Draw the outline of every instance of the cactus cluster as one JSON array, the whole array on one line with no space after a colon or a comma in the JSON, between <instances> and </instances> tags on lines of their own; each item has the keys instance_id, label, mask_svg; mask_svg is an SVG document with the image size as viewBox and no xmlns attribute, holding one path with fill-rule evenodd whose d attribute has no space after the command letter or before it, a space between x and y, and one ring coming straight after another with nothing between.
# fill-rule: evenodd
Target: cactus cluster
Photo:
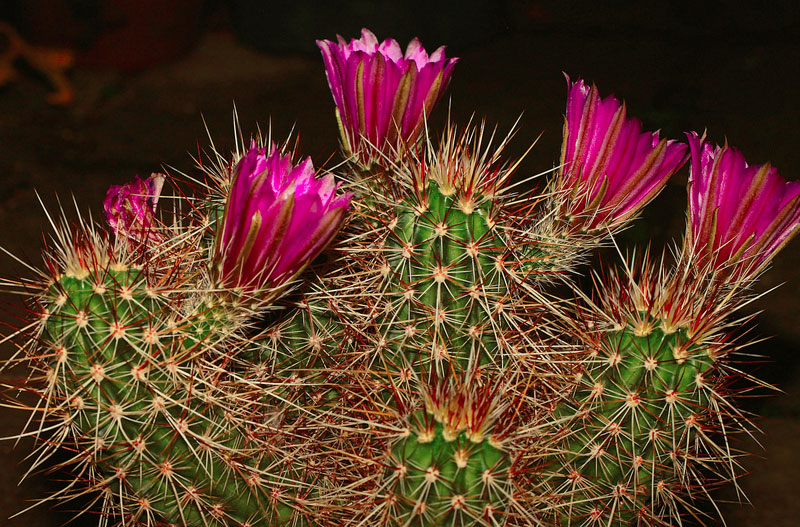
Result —
<instances>
[{"instance_id":1,"label":"cactus cluster","mask_svg":"<svg viewBox=\"0 0 800 527\"><path fill-rule=\"evenodd\" d=\"M358 41L321 42L350 172L316 178L310 160L296 162L285 147L259 137L229 157L215 151L194 197L160 195L178 177L159 175L111 188L104 206L110 229L87 223L59 226L40 275L7 283L26 290L25 323L14 336L19 350L5 365L25 364L32 373L23 384L6 387L8 403L30 410L17 396L27 390L38 402L24 432L40 441L33 465L43 468L57 451L69 451L65 466L75 477L56 497L66 500L92 492L103 523L154 526L477 526L680 525L688 517L711 517L713 488L739 476L739 453L731 445L736 434L752 430L749 415L736 407L742 322L733 315L748 299L758 274L800 226L800 184L784 182L770 166L749 167L738 152L690 134L687 145L644 132L619 101L578 80L570 84L561 160L545 190L516 191L511 183L519 163L505 157L503 141L472 123L460 132L451 122L439 138L421 125L449 81L456 59L445 59L443 48L430 55L414 40L405 53L391 39L381 43L366 29ZM637 215L691 155L687 234L680 248L655 260L648 253L596 275L590 295L572 282L584 258ZM771 216L737 210L732 205L742 192ZM163 199L175 199L172 215L157 209Z\"/></svg>"}]
</instances>

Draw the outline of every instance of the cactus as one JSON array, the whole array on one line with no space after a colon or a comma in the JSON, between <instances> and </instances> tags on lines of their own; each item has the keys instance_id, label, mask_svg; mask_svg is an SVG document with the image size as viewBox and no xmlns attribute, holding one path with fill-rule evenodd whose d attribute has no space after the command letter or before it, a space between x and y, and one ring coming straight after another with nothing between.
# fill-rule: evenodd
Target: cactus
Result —
<instances>
[{"instance_id":1,"label":"cactus","mask_svg":"<svg viewBox=\"0 0 800 527\"><path fill-rule=\"evenodd\" d=\"M715 484L737 476L738 460L728 441L732 433L753 428L744 412L735 410L730 385L737 372L726 362L738 347L717 308L721 291L708 283L705 291L695 284L693 296L682 296L693 287L685 281L675 288L681 277L677 271L669 275L655 273L649 263L637 275L611 274L597 291L603 297L585 313L582 343L590 353L577 375L576 387L554 411L555 424L561 432L550 446L550 484L563 496L558 509L564 525L611 521L626 524L654 524L686 506L695 514L694 503Z\"/></svg>"},{"instance_id":2,"label":"cactus","mask_svg":"<svg viewBox=\"0 0 800 527\"><path fill-rule=\"evenodd\" d=\"M273 431L283 412L265 392L253 399L251 386L245 385L233 375L219 375L219 359L209 355L205 342L192 330L209 326L208 314L191 311L184 316L175 306L184 284L171 280L160 283L144 268L117 261L97 237L87 243L39 298L44 320L39 341L47 390L43 396L47 418L60 420L65 440L77 447L76 470L92 488L98 489L116 506L126 521L148 523L154 519L175 524L221 524L279 525L293 521L293 498L304 492L303 464L285 464L279 434L273 433L269 450L253 437ZM248 340L228 337L228 353L253 344ZM290 490L276 500L273 490L285 486ZM281 423L282 433L292 429L285 423Z\"/></svg>"},{"instance_id":3,"label":"cactus","mask_svg":"<svg viewBox=\"0 0 800 527\"><path fill-rule=\"evenodd\" d=\"M676 266L668 270L663 256L658 269L646 253L637 273L631 265L622 273L612 273L595 288L597 301L586 306L578 336L589 355L577 372L576 387L553 412L554 424L560 431L550 448L547 480L560 501L556 510L562 524L656 524L688 514L699 518L709 514L699 503L710 497L714 487L737 480L740 455L731 443L737 433L755 431L749 415L736 406L737 392L744 390L738 356L743 345L732 317L752 296L749 290L760 271L791 234L800 216L796 208L800 186L783 181L771 166L749 167L739 152L727 147L714 149L695 134L688 135L694 159L690 176L690 206L685 239ZM772 188L775 214L764 217L750 208L742 208L738 199L764 199L764 188Z\"/></svg>"},{"instance_id":4,"label":"cactus","mask_svg":"<svg viewBox=\"0 0 800 527\"><path fill-rule=\"evenodd\" d=\"M58 226L45 273L19 284L29 295L24 324L14 336L21 351L6 366L23 362L34 372L21 387L39 400L26 432L41 441L34 466L42 468L59 448L75 452L68 463L77 478L55 497L65 499L95 491L102 503L101 518L126 525L239 526L439 526L673 525L705 514L711 486L739 477L738 454L730 445L735 433L752 429L748 415L737 408L732 379L741 375L731 362L740 347L741 322L733 315L748 299L757 276L800 225L800 184L786 183L771 166L749 167L732 148L713 148L695 134L688 137L692 161L687 233L674 264L644 260L595 279L592 295L583 295L570 276L593 249L631 221L687 159L687 145L642 130L620 102L579 81L570 84L561 160L545 190L515 191L511 181L520 163L504 157L507 141L471 123L461 132L450 122L438 141L422 124L452 75L455 59L445 59L443 48L428 56L417 40L403 54L394 40L380 44L366 29L358 41L320 42L351 174L338 184L330 174L316 178L310 159L299 161L269 138L239 144L231 159L216 151L205 165L208 185L189 198L177 197L174 215L158 210L159 197L172 177L160 175L111 188L104 204L110 230L86 223ZM763 217L736 209L732 187L770 213ZM572 289L572 299L557 298L553 281Z\"/></svg>"},{"instance_id":5,"label":"cactus","mask_svg":"<svg viewBox=\"0 0 800 527\"><path fill-rule=\"evenodd\" d=\"M472 384L462 384L461 389L434 384L432 393L425 394L425 408L408 416L408 426L387 453L388 476L387 491L391 519L398 524L419 525L436 524L463 525L479 525L506 511L512 492L510 473L513 459L501 441L505 432L497 421L499 414L495 397L484 389L476 393L467 391L464 387Z\"/></svg>"}]
</instances>

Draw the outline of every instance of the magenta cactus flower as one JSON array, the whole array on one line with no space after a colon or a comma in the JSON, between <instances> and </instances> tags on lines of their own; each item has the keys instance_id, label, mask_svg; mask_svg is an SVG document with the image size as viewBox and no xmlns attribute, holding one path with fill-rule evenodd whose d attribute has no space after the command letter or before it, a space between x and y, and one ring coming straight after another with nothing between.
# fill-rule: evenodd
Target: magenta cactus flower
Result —
<instances>
[{"instance_id":1,"label":"magenta cactus flower","mask_svg":"<svg viewBox=\"0 0 800 527\"><path fill-rule=\"evenodd\" d=\"M739 151L728 146L713 146L695 132L687 133L691 154L689 189L689 218L687 229L686 249L703 264L710 265L717 275L746 277L759 271L800 229L800 182L788 182L779 175L777 170L769 164L750 166Z\"/></svg>"},{"instance_id":2,"label":"magenta cactus flower","mask_svg":"<svg viewBox=\"0 0 800 527\"><path fill-rule=\"evenodd\" d=\"M612 96L601 99L596 86L588 87L580 78L572 84L567 76L569 91L563 135L561 166L556 183L561 202L561 213L568 217L572 226L587 231L612 228L620 225L634 216L659 193L669 179L686 161L686 145L670 140L660 140L658 132L642 132L640 120L626 117L626 105Z\"/></svg>"},{"instance_id":3,"label":"magenta cactus flower","mask_svg":"<svg viewBox=\"0 0 800 527\"><path fill-rule=\"evenodd\" d=\"M410 42L404 54L396 40L388 39L380 43L372 32L362 28L362 36L347 43L340 35L337 43L328 40L316 41L324 58L327 78L334 100L344 146L348 153L356 156L361 164L368 167L380 153L415 143L419 138L425 118L440 98L449 81L457 58L445 58L445 46L441 47L429 55L416 38Z\"/></svg>"},{"instance_id":4,"label":"magenta cactus flower","mask_svg":"<svg viewBox=\"0 0 800 527\"><path fill-rule=\"evenodd\" d=\"M165 178L164 174L154 174L146 180L141 180L137 174L134 180L122 185L113 185L108 189L103 205L107 221L116 236L125 238L131 248L146 241L156 243L163 240L162 234L155 229L155 212Z\"/></svg>"},{"instance_id":5,"label":"magenta cactus flower","mask_svg":"<svg viewBox=\"0 0 800 527\"><path fill-rule=\"evenodd\" d=\"M256 291L279 287L301 272L330 242L341 226L352 195L335 193L339 187L331 174L317 180L310 157L293 167L289 154L284 156L275 145L259 148L254 143L235 168L232 186L216 241L214 268L219 286Z\"/></svg>"}]
</instances>

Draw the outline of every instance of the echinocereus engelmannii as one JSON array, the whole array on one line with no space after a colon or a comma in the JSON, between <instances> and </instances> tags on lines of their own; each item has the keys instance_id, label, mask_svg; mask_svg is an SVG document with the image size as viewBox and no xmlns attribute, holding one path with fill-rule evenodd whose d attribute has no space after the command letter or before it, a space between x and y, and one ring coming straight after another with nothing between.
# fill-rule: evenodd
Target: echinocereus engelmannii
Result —
<instances>
[{"instance_id":1,"label":"echinocereus engelmannii","mask_svg":"<svg viewBox=\"0 0 800 527\"><path fill-rule=\"evenodd\" d=\"M711 487L739 477L740 445L734 434L752 429L749 414L735 405L740 389L740 317L729 316L752 296L733 294L726 274L743 256L759 269L796 229L797 191L765 169L740 184L748 209L734 212L721 165L702 186L702 161L693 172L693 190L706 209L690 206L689 258L633 259L623 271L601 271L593 285L565 279L561 288L546 288L544 278L563 276L590 250L628 223L684 162L688 147L645 132L620 101L580 82L570 83L561 163L545 192L513 179L520 167L482 126L448 127L438 142L424 119L449 78L453 63L440 49L429 56L415 40L406 51L365 31L357 41L320 42L339 115L350 170L345 185L367 191L350 199L329 174L318 179L309 159L297 163L287 151L259 138L252 146L240 138L231 157L216 152L198 168L205 174L178 181L168 209L155 214L156 188L141 180L113 190L107 207L112 228L62 223L48 248L47 269L30 281L2 281L2 287L28 296L15 337L19 353L6 366L7 404L33 413L21 435L39 439L33 468L43 467L51 455L65 448L73 480L44 502L98 493L103 523L197 527L354 526L455 527L664 526L702 519ZM33 372L15 380L11 368L21 362ZM309 264L330 243L324 258ZM726 194L718 204L707 197Z\"/></svg>"}]
</instances>

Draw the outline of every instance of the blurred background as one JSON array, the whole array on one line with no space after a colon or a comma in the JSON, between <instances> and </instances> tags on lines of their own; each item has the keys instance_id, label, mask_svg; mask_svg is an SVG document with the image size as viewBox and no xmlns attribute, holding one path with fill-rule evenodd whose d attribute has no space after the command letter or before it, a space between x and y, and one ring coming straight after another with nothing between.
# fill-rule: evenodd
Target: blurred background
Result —
<instances>
[{"instance_id":1,"label":"blurred background","mask_svg":"<svg viewBox=\"0 0 800 527\"><path fill-rule=\"evenodd\" d=\"M432 129L440 129L450 103L453 119L464 124L473 114L505 134L519 117L520 126L509 153L520 155L541 133L541 139L520 167L520 177L551 169L558 159L566 91L564 73L596 83L603 94L613 93L627 102L629 113L670 138L682 139L683 131L707 129L711 139L737 146L751 163L772 162L787 179L800 179L800 10L794 0L768 2L628 1L586 2L499 0L400 2L357 0L335 2L246 0L5 0L0 3L0 246L36 265L47 221L35 191L50 211L58 207L57 195L71 209L73 195L81 210L99 218L106 188L155 171L196 173L193 159L209 149L210 137L221 152L232 148L234 103L245 135L270 128L278 139L297 133L303 155L311 155L317 166L335 164L339 158L333 106L315 39L356 38L365 26L382 38L394 37L404 45L417 35L429 51L447 44L447 54L461 57L447 95L432 118ZM800 517L800 357L800 240L784 250L760 284L760 292L781 286L752 304L750 313L760 312L752 338L772 337L749 347L755 361L742 367L786 392L745 401L747 408L765 416L759 422L764 434L741 444L758 454L745 463L751 473L739 483L753 505L719 505L731 526L795 527ZM15 449L13 441L0 441L0 524L11 526L56 527L75 515L68 507L52 510L46 504L13 519L5 519L58 487L63 474L35 474L19 485L32 444L24 440ZM682 170L636 225L621 236L620 244L662 247L683 232L687 169ZM25 415L0 409L0 437L12 436L22 428ZM4 255L0 256L1 276L26 275L24 266ZM70 524L79 527L97 524L98 518L88 514ZM14 350L7 342L0 352L4 358ZM732 492L719 495L721 502L736 499ZM606 262L618 258L607 251ZM6 295L1 303L18 301Z\"/></svg>"}]
</instances>

